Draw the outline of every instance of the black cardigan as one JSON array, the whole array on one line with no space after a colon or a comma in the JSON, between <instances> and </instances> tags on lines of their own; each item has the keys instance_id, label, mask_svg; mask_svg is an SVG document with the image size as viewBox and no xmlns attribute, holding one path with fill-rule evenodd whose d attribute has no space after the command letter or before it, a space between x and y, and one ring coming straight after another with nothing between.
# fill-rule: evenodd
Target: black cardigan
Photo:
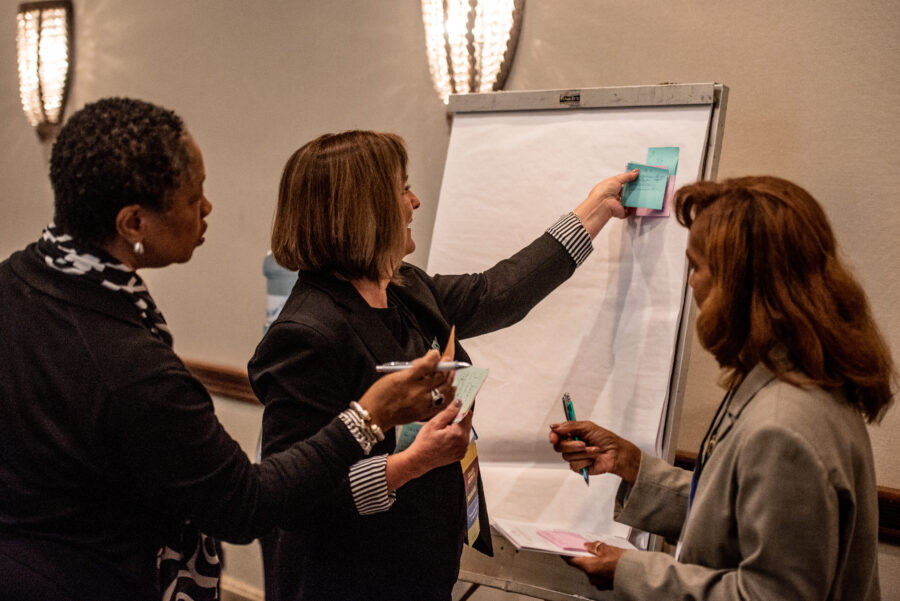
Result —
<instances>
[{"instance_id":1,"label":"black cardigan","mask_svg":"<svg viewBox=\"0 0 900 601\"><path fill-rule=\"evenodd\" d=\"M277 530L262 541L267 599L277 601L339 599L343 601L448 600L458 574L460 556L466 530L466 500L461 469L458 462L431 471L399 488L395 504L387 512L360 516L353 505L349 489L341 491L303 527ZM376 380L375 364L408 358L383 321L377 317L350 283L325 274L302 273L289 298L248 365L251 382L258 397L266 406L263 422L264 457L302 439L306 439ZM575 263L566 248L546 232L519 252L480 274L430 276L412 265L401 266L402 287L390 283L389 288L412 313L423 335L444 349L452 325L456 325L456 341L494 331L519 321L542 299L575 272ZM474 548L492 554L489 521L479 480L480 504L480 536ZM396 442L393 428L372 453L391 453ZM457 341L455 359L469 360L465 351Z\"/></svg>"},{"instance_id":2,"label":"black cardigan","mask_svg":"<svg viewBox=\"0 0 900 601\"><path fill-rule=\"evenodd\" d=\"M364 456L359 446L339 419L329 420L316 435L267 458L262 464L253 465L217 421L209 395L168 346L151 334L142 324L134 306L121 295L78 276L65 274L45 266L32 245L0 264L0 580L44 580L63 590L81 590L84 598L92 598L88 591L119 587L132 598L142 598L156 590L156 554L166 538L187 518L209 535L235 543L247 543L276 526L293 527L345 484L349 466Z\"/></svg>"}]
</instances>

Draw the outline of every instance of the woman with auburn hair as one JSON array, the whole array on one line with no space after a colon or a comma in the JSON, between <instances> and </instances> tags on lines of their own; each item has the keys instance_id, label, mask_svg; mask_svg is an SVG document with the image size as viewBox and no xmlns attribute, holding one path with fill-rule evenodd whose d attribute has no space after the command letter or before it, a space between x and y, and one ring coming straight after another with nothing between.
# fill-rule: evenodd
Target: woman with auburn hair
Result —
<instances>
[{"instance_id":1,"label":"woman with auburn hair","mask_svg":"<svg viewBox=\"0 0 900 601\"><path fill-rule=\"evenodd\" d=\"M284 168L272 236L272 253L282 266L300 271L299 279L277 320L266 333L249 365L250 382L265 407L263 422L263 456L269 455L312 434L377 377L376 364L410 358L429 348L447 348L453 326L458 340L497 330L521 320L538 302L569 277L591 251L591 240L611 217L624 218L627 213L620 200L622 185L638 176L636 172L611 177L594 186L586 200L517 254L480 274L431 276L402 260L416 248L409 227L420 201L407 184L407 154L402 138L392 134L354 131L321 136L297 150ZM271 601L306 599L449 601L457 576L467 525L465 484L459 462L469 445L471 413L459 424L433 420L425 424L407 447L407 424L399 441L395 430L387 431L370 458L353 465L345 488L323 505L317 517L292 530L282 529L262 541L267 597ZM479 480L477 511L481 527L475 549L491 554L489 525ZM458 341L453 346L456 360L469 360ZM436 393L436 406L445 400Z\"/></svg>"},{"instance_id":2,"label":"woman with auburn hair","mask_svg":"<svg viewBox=\"0 0 900 601\"><path fill-rule=\"evenodd\" d=\"M699 310L697 336L723 369L723 382L728 391L702 443L693 475L639 450L634 444L588 421L551 426L550 441L576 471L586 466L592 474L613 473L622 478L615 510L617 521L679 541L676 557L656 552L625 551L596 542L584 545L594 556L570 560L599 588L613 588L620 599L878 600L880 595L877 565L877 494L872 453L865 422L878 423L892 401L896 379L890 352L872 317L865 294L838 256L835 238L822 208L806 191L791 182L773 177L742 177L718 183L701 182L681 188L676 195L677 218L690 230L687 254L691 270L690 281Z\"/></svg>"}]
</instances>

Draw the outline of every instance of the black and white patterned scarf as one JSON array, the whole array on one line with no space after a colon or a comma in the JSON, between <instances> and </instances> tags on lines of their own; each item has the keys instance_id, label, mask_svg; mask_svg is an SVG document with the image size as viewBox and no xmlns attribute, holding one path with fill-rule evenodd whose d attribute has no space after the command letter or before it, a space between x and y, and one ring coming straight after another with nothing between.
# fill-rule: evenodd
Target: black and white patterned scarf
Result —
<instances>
[{"instance_id":1,"label":"black and white patterned scarf","mask_svg":"<svg viewBox=\"0 0 900 601\"><path fill-rule=\"evenodd\" d=\"M153 334L172 347L173 338L163 316L157 308L144 282L134 270L116 260L102 249L86 248L80 246L51 222L43 232L37 248L47 265L64 273L81 276L106 288L120 293L138 308L142 321ZM218 599L221 566L217 541L201 532L187 520L174 539L159 551L157 564L162 601L205 601Z\"/></svg>"}]
</instances>

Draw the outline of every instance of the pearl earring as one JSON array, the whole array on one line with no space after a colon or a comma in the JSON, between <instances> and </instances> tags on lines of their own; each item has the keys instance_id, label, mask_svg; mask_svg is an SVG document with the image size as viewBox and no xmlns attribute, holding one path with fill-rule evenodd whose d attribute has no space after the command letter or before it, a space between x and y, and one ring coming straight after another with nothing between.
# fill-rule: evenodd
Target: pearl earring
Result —
<instances>
[{"instance_id":1,"label":"pearl earring","mask_svg":"<svg viewBox=\"0 0 900 601\"><path fill-rule=\"evenodd\" d=\"M139 256L144 254L144 247L141 241L136 241L133 246L133 250L134 254Z\"/></svg>"}]
</instances>

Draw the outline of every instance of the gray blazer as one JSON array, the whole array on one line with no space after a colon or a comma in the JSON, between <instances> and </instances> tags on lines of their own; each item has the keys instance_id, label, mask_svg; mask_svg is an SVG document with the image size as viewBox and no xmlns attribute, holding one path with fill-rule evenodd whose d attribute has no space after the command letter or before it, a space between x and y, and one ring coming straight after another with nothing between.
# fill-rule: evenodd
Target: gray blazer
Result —
<instances>
[{"instance_id":1,"label":"gray blazer","mask_svg":"<svg viewBox=\"0 0 900 601\"><path fill-rule=\"evenodd\" d=\"M620 486L615 512L617 521L673 539L680 537L680 559L658 552L627 551L622 557L615 572L614 589L621 600L787 600L872 601L880 599L877 565L877 492L871 447L863 418L840 394L816 388L799 388L776 379L768 369L758 364L738 388L714 434L717 441L701 473L689 515L686 519L692 474L645 454L635 484Z\"/></svg>"}]
</instances>

